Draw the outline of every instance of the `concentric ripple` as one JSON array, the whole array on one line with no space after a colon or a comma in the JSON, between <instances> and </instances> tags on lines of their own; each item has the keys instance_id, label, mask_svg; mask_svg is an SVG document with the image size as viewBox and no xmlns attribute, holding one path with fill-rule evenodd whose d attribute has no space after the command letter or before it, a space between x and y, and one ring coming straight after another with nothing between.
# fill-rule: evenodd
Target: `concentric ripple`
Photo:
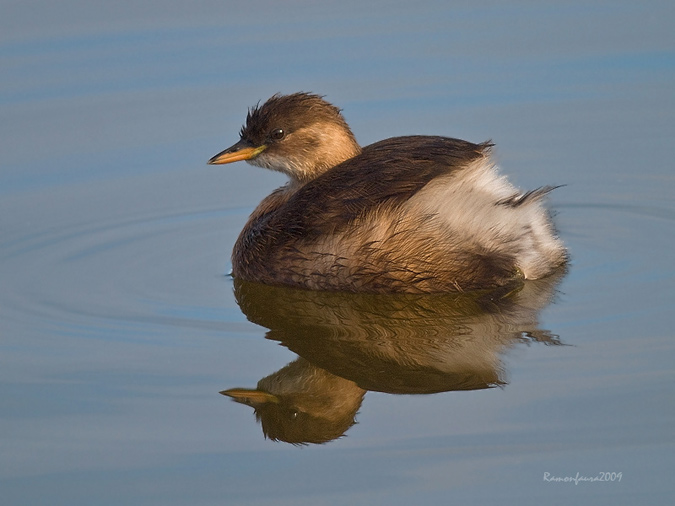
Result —
<instances>
[{"instance_id":1,"label":"concentric ripple","mask_svg":"<svg viewBox=\"0 0 675 506\"><path fill-rule=\"evenodd\" d=\"M2 318L73 326L90 325L123 325L131 321L149 321L160 323L168 319L172 324L206 326L244 320L234 308L226 308L224 299L230 292L230 280L226 275L232 232L245 219L248 209L213 209L115 221L90 222L84 225L47 229L24 234L3 245L0 252L4 300L0 301Z\"/></svg>"}]
</instances>

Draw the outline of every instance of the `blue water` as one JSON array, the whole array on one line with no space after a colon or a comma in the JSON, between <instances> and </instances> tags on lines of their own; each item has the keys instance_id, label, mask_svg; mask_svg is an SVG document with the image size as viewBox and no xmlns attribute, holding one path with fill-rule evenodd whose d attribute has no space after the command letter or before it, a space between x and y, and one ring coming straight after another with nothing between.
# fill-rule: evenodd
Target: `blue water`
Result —
<instances>
[{"instance_id":1,"label":"blue water","mask_svg":"<svg viewBox=\"0 0 675 506\"><path fill-rule=\"evenodd\" d=\"M673 330L675 222L675 10L670 2L487 2L345 2L328 6L310 2L118 2L40 1L3 5L0 26L0 482L3 505L209 504L670 504L674 493ZM541 295L485 315L473 309L458 320L447 315L447 305L423 305L425 318L415 319L415 303L404 301L396 314L382 301L295 299L293 294L255 294L250 308L228 275L230 250L249 213L263 197L284 182L283 176L242 164L220 167L205 166L210 157L235 141L248 107L275 94L304 90L319 93L340 107L362 145L399 134L438 134L478 141L493 139L502 171L518 186L564 185L550 197L557 225L573 257L568 274ZM322 444L295 445L276 440L250 408L218 393L229 388L252 388L267 376L289 380L310 371L336 387L313 398L350 401L344 420L357 422ZM545 477L605 477L614 481L547 481ZM449 370L459 365L471 373L458 383ZM400 393L414 382L420 394Z\"/></svg>"}]
</instances>

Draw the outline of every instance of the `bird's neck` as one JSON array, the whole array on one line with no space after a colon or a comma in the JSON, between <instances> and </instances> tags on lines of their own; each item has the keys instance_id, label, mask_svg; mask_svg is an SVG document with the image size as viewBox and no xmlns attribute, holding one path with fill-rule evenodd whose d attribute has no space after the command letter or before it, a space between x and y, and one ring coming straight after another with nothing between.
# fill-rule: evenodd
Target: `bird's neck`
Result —
<instances>
[{"instance_id":1,"label":"bird's neck","mask_svg":"<svg viewBox=\"0 0 675 506\"><path fill-rule=\"evenodd\" d=\"M302 159L295 160L296 164L293 170L288 172L291 179L288 190L293 191L298 189L308 182L318 177L332 168L361 153L361 148L354 137L351 131L347 128L328 123L312 124L296 133L316 140L316 144L312 149L312 156L304 155Z\"/></svg>"}]
</instances>

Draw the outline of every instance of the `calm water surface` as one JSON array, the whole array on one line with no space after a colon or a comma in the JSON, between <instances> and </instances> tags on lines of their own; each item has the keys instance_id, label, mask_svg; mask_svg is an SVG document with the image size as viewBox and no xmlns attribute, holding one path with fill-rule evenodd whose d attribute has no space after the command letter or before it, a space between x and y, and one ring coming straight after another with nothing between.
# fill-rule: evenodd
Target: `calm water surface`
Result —
<instances>
[{"instance_id":1,"label":"calm water surface","mask_svg":"<svg viewBox=\"0 0 675 506\"><path fill-rule=\"evenodd\" d=\"M224 5L220 3L38 1L3 5L0 26L0 329L0 488L5 505L221 504L670 504L675 493L673 339L675 220L675 11L670 2L571 2L417 3L346 2L326 7L307 2ZM340 107L362 144L401 134L441 134L477 141L493 138L502 170L519 186L564 185L550 198L556 222L573 258L568 274L519 288L505 300L484 293L460 297L349 297L235 284L227 275L229 253L243 222L262 197L284 182L284 177L243 164L208 168L206 159L235 141L247 107L273 94L303 90L319 92Z\"/></svg>"}]
</instances>

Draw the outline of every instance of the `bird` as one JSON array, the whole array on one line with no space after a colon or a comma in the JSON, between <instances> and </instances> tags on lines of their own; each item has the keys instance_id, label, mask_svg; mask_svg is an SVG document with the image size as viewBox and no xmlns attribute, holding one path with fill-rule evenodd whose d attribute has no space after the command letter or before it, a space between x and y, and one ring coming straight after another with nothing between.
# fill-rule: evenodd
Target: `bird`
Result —
<instances>
[{"instance_id":1,"label":"bird","mask_svg":"<svg viewBox=\"0 0 675 506\"><path fill-rule=\"evenodd\" d=\"M568 254L542 201L556 187L546 186L522 193L497 171L490 141L477 143L441 136L415 135L389 138L361 148L340 110L315 93L301 92L286 95L277 94L249 109L238 142L209 159L208 164L225 164L244 160L252 165L284 173L290 180L268 196L254 209L234 245L232 256L232 276L247 281L313 290L364 293L443 293L493 289L520 280L544 278L567 263Z\"/></svg>"}]
</instances>

